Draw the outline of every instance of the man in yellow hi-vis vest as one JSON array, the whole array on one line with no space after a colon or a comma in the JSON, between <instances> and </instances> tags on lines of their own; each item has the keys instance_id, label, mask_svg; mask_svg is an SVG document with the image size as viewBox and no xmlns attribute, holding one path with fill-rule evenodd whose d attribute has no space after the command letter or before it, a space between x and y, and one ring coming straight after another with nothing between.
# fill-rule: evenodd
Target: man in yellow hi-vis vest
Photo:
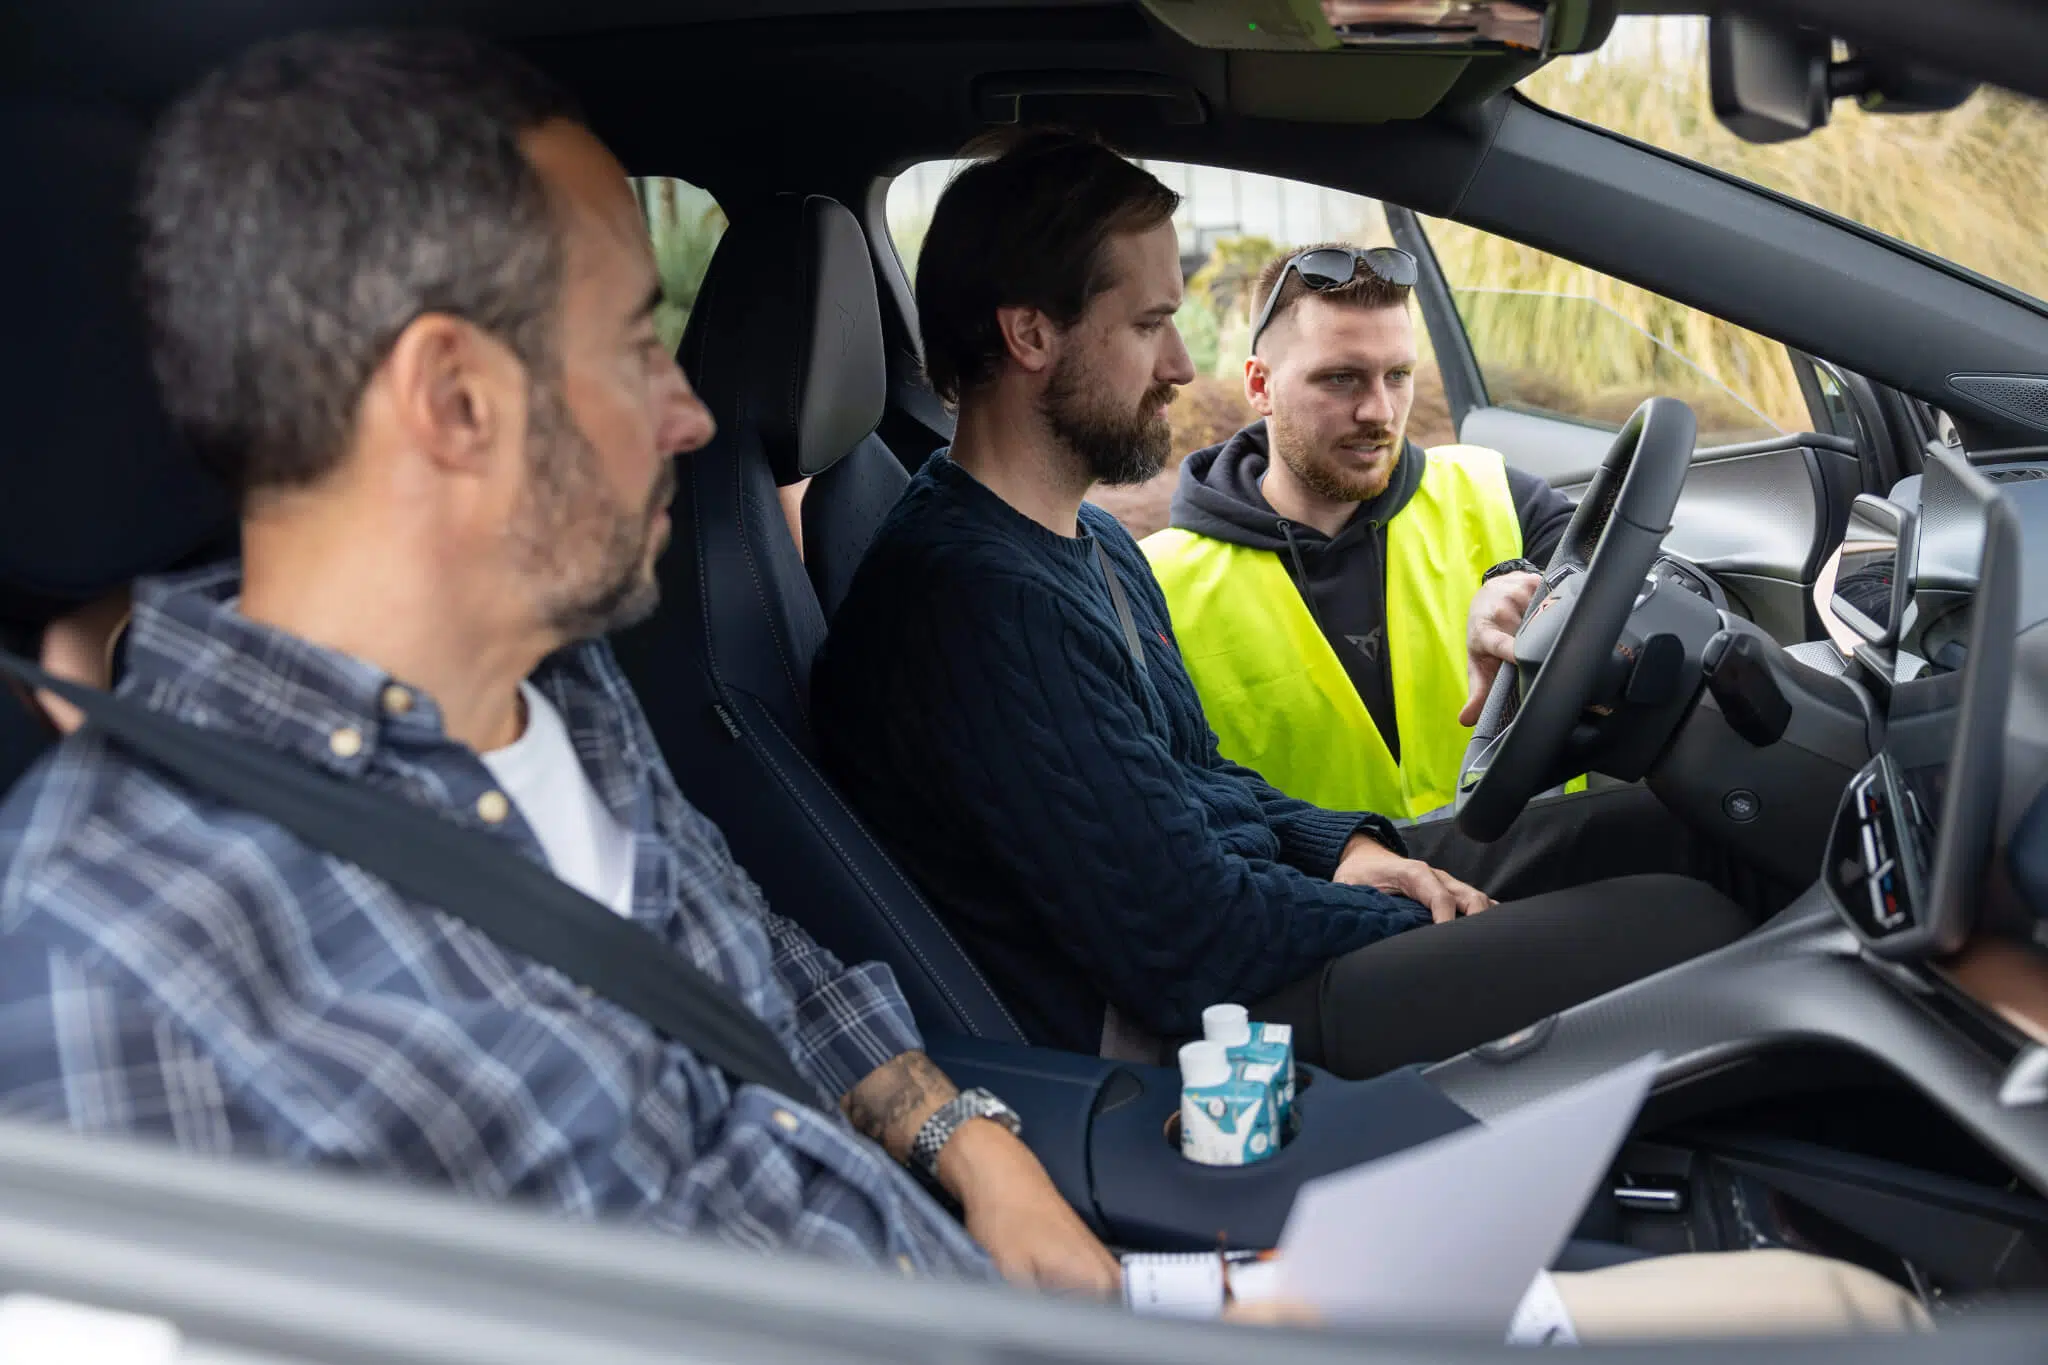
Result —
<instances>
[{"instance_id":1,"label":"man in yellow hi-vis vest","mask_svg":"<svg viewBox=\"0 0 2048 1365\"><path fill-rule=\"evenodd\" d=\"M1377 810L1398 819L1421 819L1450 806L1472 723L1552 554L1572 517L1573 504L1540 478L1508 466L1497 451L1462 444L1423 449L1406 437L1418 351L1408 300L1413 261L1392 249L1321 245L1270 261L1253 288L1253 353L1245 363L1245 395L1263 419L1185 460L1169 526L1143 543L1171 609L1178 645L1223 753L1289 794L1328 808ZM1460 836L1446 818L1419 826L1408 840L1413 854L1498 896L1530 894L1617 872L1609 858L1638 859L1651 868L1697 862L1684 828L1645 790L1625 789L1560 807L1540 800L1500 844L1484 847Z\"/></svg>"}]
</instances>

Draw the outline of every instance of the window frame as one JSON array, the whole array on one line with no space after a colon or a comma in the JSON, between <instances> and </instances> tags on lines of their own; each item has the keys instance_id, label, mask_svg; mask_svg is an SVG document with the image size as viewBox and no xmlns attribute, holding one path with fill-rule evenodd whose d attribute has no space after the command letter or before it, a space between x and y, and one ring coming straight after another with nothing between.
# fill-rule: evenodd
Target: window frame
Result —
<instances>
[{"instance_id":1,"label":"window frame","mask_svg":"<svg viewBox=\"0 0 2048 1365\"><path fill-rule=\"evenodd\" d=\"M1417 258L1419 279L1414 294L1437 359L1454 427L1461 432L1466 418L1474 408L1498 406L1534 417L1606 432L1618 432L1622 427L1577 414L1494 401L1455 296L1459 287L1449 282L1425 227L1413 210L1389 202L1384 205L1388 224L1397 244ZM1585 300L1603 308L1682 364L1694 369L1772 426L1777 425L1747 398L1708 374L1695 360L1596 299ZM1808 386L1798 350L1765 337L1784 351L1794 376L1799 380L1811 430L1828 431L1826 414L1815 409L1816 392ZM1558 293L1557 298L1576 298Z\"/></svg>"}]
</instances>

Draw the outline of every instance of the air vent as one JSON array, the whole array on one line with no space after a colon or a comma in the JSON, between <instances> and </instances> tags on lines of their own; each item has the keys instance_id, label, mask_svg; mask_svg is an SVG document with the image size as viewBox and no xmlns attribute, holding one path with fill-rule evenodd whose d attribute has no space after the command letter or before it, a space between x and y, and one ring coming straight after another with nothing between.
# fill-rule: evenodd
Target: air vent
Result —
<instances>
[{"instance_id":1,"label":"air vent","mask_svg":"<svg viewBox=\"0 0 2048 1365\"><path fill-rule=\"evenodd\" d=\"M2006 483L2038 480L2048 478L2048 468L2034 467L2023 467L2008 469L1991 469L1982 471L1991 482Z\"/></svg>"},{"instance_id":2,"label":"air vent","mask_svg":"<svg viewBox=\"0 0 2048 1365\"><path fill-rule=\"evenodd\" d=\"M1949 387L2008 418L2042 430L2048 430L2048 376L2025 374L1953 374L1948 377Z\"/></svg>"}]
</instances>

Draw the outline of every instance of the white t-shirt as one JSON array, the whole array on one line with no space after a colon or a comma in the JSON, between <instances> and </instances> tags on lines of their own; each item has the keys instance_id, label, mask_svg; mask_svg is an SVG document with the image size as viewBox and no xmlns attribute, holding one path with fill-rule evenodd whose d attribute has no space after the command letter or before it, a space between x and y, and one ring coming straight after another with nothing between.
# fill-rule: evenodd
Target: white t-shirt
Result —
<instances>
[{"instance_id":1,"label":"white t-shirt","mask_svg":"<svg viewBox=\"0 0 2048 1365\"><path fill-rule=\"evenodd\" d=\"M511 745L480 755L484 764L533 829L555 874L573 887L629 917L632 904L634 851L632 836L610 813L585 773L559 713L535 687L521 683L528 719L523 735Z\"/></svg>"}]
</instances>

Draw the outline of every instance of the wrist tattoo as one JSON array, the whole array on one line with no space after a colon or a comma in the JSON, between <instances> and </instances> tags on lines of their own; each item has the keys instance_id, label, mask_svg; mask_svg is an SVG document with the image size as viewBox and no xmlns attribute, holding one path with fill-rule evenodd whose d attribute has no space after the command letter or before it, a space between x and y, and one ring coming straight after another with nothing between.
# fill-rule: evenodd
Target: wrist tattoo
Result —
<instances>
[{"instance_id":1,"label":"wrist tattoo","mask_svg":"<svg viewBox=\"0 0 2048 1365\"><path fill-rule=\"evenodd\" d=\"M843 1111L856 1130L880 1144L900 1161L907 1157L918 1128L930 1114L957 1094L957 1088L923 1052L915 1051L900 1055L864 1079L842 1101Z\"/></svg>"}]
</instances>

